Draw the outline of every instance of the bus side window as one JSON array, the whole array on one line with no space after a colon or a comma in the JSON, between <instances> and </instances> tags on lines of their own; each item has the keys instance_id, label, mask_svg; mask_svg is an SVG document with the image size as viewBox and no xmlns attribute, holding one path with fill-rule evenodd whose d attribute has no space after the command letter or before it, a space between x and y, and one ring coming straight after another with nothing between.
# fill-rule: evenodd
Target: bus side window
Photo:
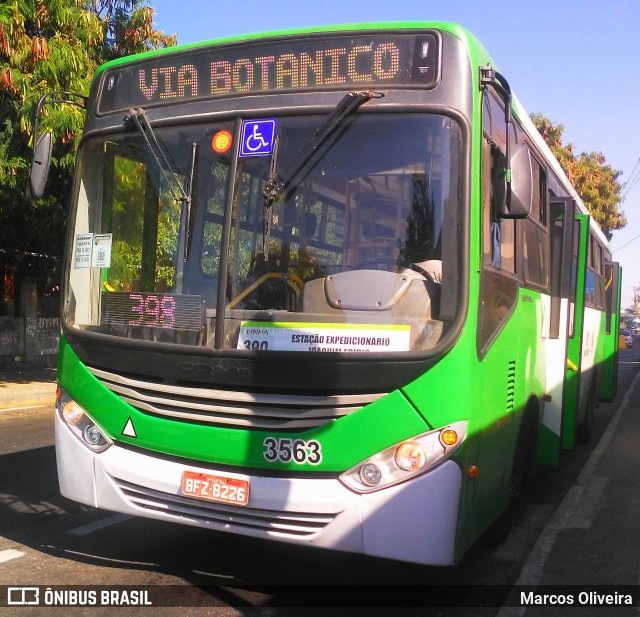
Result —
<instances>
[{"instance_id":1,"label":"bus side window","mask_svg":"<svg viewBox=\"0 0 640 617\"><path fill-rule=\"evenodd\" d=\"M524 279L527 284L544 289L549 289L549 257L550 253L547 209L548 205L546 181L546 176L544 171L534 158L532 158L533 196L532 213L530 217L523 222L523 240L522 244L523 272Z\"/></svg>"},{"instance_id":2,"label":"bus side window","mask_svg":"<svg viewBox=\"0 0 640 617\"><path fill-rule=\"evenodd\" d=\"M518 282L514 275L515 271L515 220L499 219L496 205L500 197L499 192L502 186L497 169L504 170L504 155L490 138L483 139L482 176L482 203L483 253L478 314L477 351L479 356L483 357L504 326L517 303L518 293Z\"/></svg>"},{"instance_id":3,"label":"bus side window","mask_svg":"<svg viewBox=\"0 0 640 617\"><path fill-rule=\"evenodd\" d=\"M588 239L588 252L585 291L585 301L588 305L600 310L604 310L605 306L605 284L603 262L603 252L601 246L591 230L590 229Z\"/></svg>"},{"instance_id":4,"label":"bus side window","mask_svg":"<svg viewBox=\"0 0 640 617\"><path fill-rule=\"evenodd\" d=\"M483 184L482 192L483 198L483 264L498 268L511 274L515 274L515 221L508 219L499 219L497 204L501 198L500 193L503 189L503 184L499 176L500 170L504 169L504 155L496 146L485 139L483 143L483 172L482 176Z\"/></svg>"}]
</instances>

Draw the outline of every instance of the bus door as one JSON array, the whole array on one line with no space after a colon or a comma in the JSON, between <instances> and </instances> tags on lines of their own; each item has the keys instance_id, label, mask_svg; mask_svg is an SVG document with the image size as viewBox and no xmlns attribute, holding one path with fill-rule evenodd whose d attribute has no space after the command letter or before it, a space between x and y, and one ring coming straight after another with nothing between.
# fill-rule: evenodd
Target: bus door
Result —
<instances>
[{"instance_id":1,"label":"bus door","mask_svg":"<svg viewBox=\"0 0 640 617\"><path fill-rule=\"evenodd\" d=\"M576 212L574 222L574 231L572 241L570 273L569 307L568 324L568 340L566 360L566 368L565 405L563 414L562 441L563 449L571 449L575 446L576 438L577 421L580 416L579 407L582 403L580 395L581 385L583 331L585 304L586 263L589 225L590 215Z\"/></svg>"},{"instance_id":2,"label":"bus door","mask_svg":"<svg viewBox=\"0 0 640 617\"><path fill-rule=\"evenodd\" d=\"M619 342L619 324L621 284L621 278L622 270L618 262L607 261L605 265L605 303L606 307L604 345L604 358L600 370L600 387L598 395L599 400L610 401L615 398L617 391L618 358Z\"/></svg>"},{"instance_id":3,"label":"bus door","mask_svg":"<svg viewBox=\"0 0 640 617\"><path fill-rule=\"evenodd\" d=\"M551 290L549 322L549 334L545 344L547 386L538 445L537 460L544 465L559 465L562 446L562 437L563 417L565 405L566 366L570 308L572 255L575 205L572 198L562 198L552 198L550 206L550 238L551 262L550 275Z\"/></svg>"}]
</instances>

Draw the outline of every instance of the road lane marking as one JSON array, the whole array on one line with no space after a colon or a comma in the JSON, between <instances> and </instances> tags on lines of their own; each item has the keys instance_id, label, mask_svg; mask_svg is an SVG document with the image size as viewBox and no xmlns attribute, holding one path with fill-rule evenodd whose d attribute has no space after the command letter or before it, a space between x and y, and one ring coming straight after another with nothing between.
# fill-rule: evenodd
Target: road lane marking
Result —
<instances>
[{"instance_id":1,"label":"road lane marking","mask_svg":"<svg viewBox=\"0 0 640 617\"><path fill-rule=\"evenodd\" d=\"M26 555L22 552L14 549L7 549L0 552L0 563L6 562L8 561Z\"/></svg>"},{"instance_id":2,"label":"road lane marking","mask_svg":"<svg viewBox=\"0 0 640 617\"><path fill-rule=\"evenodd\" d=\"M80 536L84 536L94 532L130 519L133 516L124 514L117 514L98 521L75 528L67 532L72 535Z\"/></svg>"},{"instance_id":3,"label":"road lane marking","mask_svg":"<svg viewBox=\"0 0 640 617\"><path fill-rule=\"evenodd\" d=\"M29 405L17 407L4 408L0 407L0 412L12 411L28 409L33 409L47 407L50 405L48 404L40 404L36 405Z\"/></svg>"},{"instance_id":4,"label":"road lane marking","mask_svg":"<svg viewBox=\"0 0 640 617\"><path fill-rule=\"evenodd\" d=\"M214 578L228 580L235 580L235 581L239 580L235 576L216 573L211 573L204 571L193 569L191 571L196 574L207 576Z\"/></svg>"}]
</instances>

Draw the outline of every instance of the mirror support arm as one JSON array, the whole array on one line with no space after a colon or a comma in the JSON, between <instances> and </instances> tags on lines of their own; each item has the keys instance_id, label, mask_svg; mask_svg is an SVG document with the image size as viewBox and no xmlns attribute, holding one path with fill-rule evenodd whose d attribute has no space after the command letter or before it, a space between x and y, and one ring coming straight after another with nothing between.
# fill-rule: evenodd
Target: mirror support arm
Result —
<instances>
[{"instance_id":1,"label":"mirror support arm","mask_svg":"<svg viewBox=\"0 0 640 617\"><path fill-rule=\"evenodd\" d=\"M512 93L510 85L503 75L489 66L480 67L480 88L492 87L497 92L504 104L505 108L505 126L506 132L505 155L505 174L507 197L507 205L510 201L511 185L511 168L510 141L509 127L512 121L511 102L512 104Z\"/></svg>"},{"instance_id":2,"label":"mirror support arm","mask_svg":"<svg viewBox=\"0 0 640 617\"><path fill-rule=\"evenodd\" d=\"M31 163L26 191L27 199L36 200L43 197L51 160L52 148L52 134L50 131L38 136L38 127L41 112L45 105L57 103L64 103L87 109L89 98L76 93L64 91L55 91L43 94L39 99L34 109L33 120L33 139Z\"/></svg>"},{"instance_id":3,"label":"mirror support arm","mask_svg":"<svg viewBox=\"0 0 640 617\"><path fill-rule=\"evenodd\" d=\"M33 119L33 125L34 145L36 141L38 133L38 127L40 114L42 109L45 105L59 103L67 103L81 108L86 109L89 101L88 97L80 94L66 91L54 91L43 94L39 99L34 110ZM56 98L49 98L51 97L58 97Z\"/></svg>"},{"instance_id":4,"label":"mirror support arm","mask_svg":"<svg viewBox=\"0 0 640 617\"><path fill-rule=\"evenodd\" d=\"M490 86L496 90L505 104L505 123L511 123L511 110L512 94L510 85L504 76L487 65L486 67L480 67L480 86L483 88Z\"/></svg>"}]
</instances>

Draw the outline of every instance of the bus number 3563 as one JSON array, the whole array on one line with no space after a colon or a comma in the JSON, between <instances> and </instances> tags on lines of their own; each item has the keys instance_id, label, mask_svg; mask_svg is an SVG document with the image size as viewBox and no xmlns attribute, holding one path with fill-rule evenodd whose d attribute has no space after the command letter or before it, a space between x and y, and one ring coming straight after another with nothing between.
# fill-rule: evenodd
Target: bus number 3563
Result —
<instances>
[{"instance_id":1,"label":"bus number 3563","mask_svg":"<svg viewBox=\"0 0 640 617\"><path fill-rule=\"evenodd\" d=\"M263 453L265 460L272 462L279 461L285 463L293 462L299 464L307 463L313 465L317 465L322 461L321 446L319 442L315 440L307 441L300 439L266 437L263 443L265 449Z\"/></svg>"}]
</instances>

